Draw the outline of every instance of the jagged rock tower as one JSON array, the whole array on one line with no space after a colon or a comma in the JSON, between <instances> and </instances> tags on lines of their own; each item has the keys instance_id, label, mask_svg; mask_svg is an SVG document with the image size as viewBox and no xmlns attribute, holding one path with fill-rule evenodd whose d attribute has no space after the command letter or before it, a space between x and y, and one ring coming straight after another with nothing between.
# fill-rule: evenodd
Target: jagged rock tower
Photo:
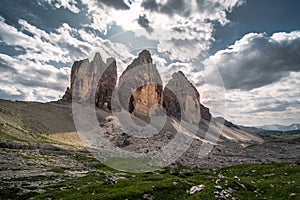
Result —
<instances>
[{"instance_id":1,"label":"jagged rock tower","mask_svg":"<svg viewBox=\"0 0 300 200\"><path fill-rule=\"evenodd\" d=\"M110 109L111 103L111 96L114 89L116 85L117 79L117 69L116 62L113 58L107 59L106 64L102 59L99 53L96 53L93 60L90 63L88 59L74 62L71 70L70 83L70 88L69 86L61 100L68 102L72 102L72 98L78 98L84 101L90 100L91 101L95 101L96 106L100 108L106 108ZM95 99L91 99L92 92L95 92Z\"/></svg>"},{"instance_id":2,"label":"jagged rock tower","mask_svg":"<svg viewBox=\"0 0 300 200\"><path fill-rule=\"evenodd\" d=\"M143 50L138 56L123 72L119 79L118 90L118 97L122 107L126 110L138 116L149 116L149 112L152 106L162 105L170 117L174 117L180 120L182 119L196 123L196 116L200 113L193 113L198 110L201 114L200 118L209 121L211 120L211 115L208 108L200 104L200 96L196 88L192 85L181 71L173 74L172 78L163 90L161 78L152 60L151 55L147 50ZM116 61L111 58L104 63L99 53L96 53L94 58L90 63L88 59L74 62L71 72L70 85L62 98L63 101L72 102L72 94L85 100L89 99L92 96L89 90L95 91L95 99L90 101L95 101L96 107L100 108L111 109L112 94L116 86L117 78L117 70ZM73 90L76 82L76 88L80 88L80 93ZM102 73L100 80L97 80L98 76L94 76ZM183 102L181 106L179 102ZM189 114L184 115L185 112Z\"/></svg>"},{"instance_id":3,"label":"jagged rock tower","mask_svg":"<svg viewBox=\"0 0 300 200\"><path fill-rule=\"evenodd\" d=\"M171 80L167 84L164 89L163 96L163 106L169 116L173 116L179 120L185 120L196 124L201 120L200 101L200 96L196 88L188 81L183 72L180 71L173 74Z\"/></svg>"},{"instance_id":4,"label":"jagged rock tower","mask_svg":"<svg viewBox=\"0 0 300 200\"><path fill-rule=\"evenodd\" d=\"M122 107L132 113L138 116L149 116L149 111L152 106L162 105L162 95L163 91L162 82L161 78L155 66L152 62L151 54L148 51L144 50L138 56L126 69L121 76L119 80L118 88L119 94L119 99Z\"/></svg>"}]
</instances>

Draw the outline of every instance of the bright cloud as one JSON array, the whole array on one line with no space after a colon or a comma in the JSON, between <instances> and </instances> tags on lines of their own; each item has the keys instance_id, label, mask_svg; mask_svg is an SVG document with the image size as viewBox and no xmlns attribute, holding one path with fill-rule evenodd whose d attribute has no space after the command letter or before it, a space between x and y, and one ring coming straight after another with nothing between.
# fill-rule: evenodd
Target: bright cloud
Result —
<instances>
[{"instance_id":1,"label":"bright cloud","mask_svg":"<svg viewBox=\"0 0 300 200\"><path fill-rule=\"evenodd\" d=\"M159 52L169 53L172 60L189 61L192 59L200 59L204 58L212 43L214 41L213 36L214 29L213 24L217 22L223 25L229 22L226 15L226 11L231 11L233 7L242 5L245 1L234 0L224 1L208 0L204 1L196 0L188 0L176 1L172 0L164 1L147 0L143 1L139 0L134 1L127 9L115 9L117 5L112 6L108 5L106 1L87 0L83 0L83 3L88 6L89 14L94 21L90 26L105 33L110 25L114 23L120 26L126 31L132 31L139 35L145 36L150 39L159 41L158 48ZM145 28L144 32L139 31L140 28ZM118 1L121 5L123 1Z\"/></svg>"},{"instance_id":2,"label":"bright cloud","mask_svg":"<svg viewBox=\"0 0 300 200\"><path fill-rule=\"evenodd\" d=\"M300 72L291 72L288 76L283 78L278 82L267 85L250 91L232 90L227 90L226 95L227 109L231 111L227 113L227 118L231 120L235 123L246 125L253 125L255 126L269 124L274 124L279 122L282 124L289 124L294 121L300 118L300 104L299 97L300 91L299 87L300 81Z\"/></svg>"},{"instance_id":3,"label":"bright cloud","mask_svg":"<svg viewBox=\"0 0 300 200\"><path fill-rule=\"evenodd\" d=\"M80 9L75 5L77 4L76 0L46 0L47 3L54 6L56 8L61 8L61 7L69 10L74 13L79 13L80 11ZM40 4L45 3L45 0L39 0L38 3Z\"/></svg>"},{"instance_id":4,"label":"bright cloud","mask_svg":"<svg viewBox=\"0 0 300 200\"><path fill-rule=\"evenodd\" d=\"M54 32L49 33L30 24L26 21L21 19L19 21L21 31L12 26L7 24L3 18L0 18L0 35L1 41L7 45L25 49L25 53L13 57L4 54L0 54L0 59L1 73L0 80L3 86L0 93L4 97L11 96L17 99L34 101L32 100L47 101L60 98L68 84L68 80L71 62L86 58L92 58L96 51L100 52L104 60L111 57L117 58L117 62L120 67L119 70L122 70L124 66L128 65L129 61L133 56L127 48L127 47L119 43L113 43L108 40L103 39L93 33L88 32L83 29L76 29L71 27L67 24L63 24ZM66 68L57 68L49 64L52 62L62 63ZM49 93L45 93L46 89L49 89Z\"/></svg>"}]
</instances>

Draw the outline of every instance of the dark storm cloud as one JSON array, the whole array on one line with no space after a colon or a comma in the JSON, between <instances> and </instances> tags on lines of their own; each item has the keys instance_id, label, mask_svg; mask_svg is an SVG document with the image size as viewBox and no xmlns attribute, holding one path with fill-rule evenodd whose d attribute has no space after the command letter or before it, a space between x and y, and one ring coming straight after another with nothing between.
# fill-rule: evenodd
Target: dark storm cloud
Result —
<instances>
[{"instance_id":1,"label":"dark storm cloud","mask_svg":"<svg viewBox=\"0 0 300 200\"><path fill-rule=\"evenodd\" d=\"M125 10L129 9L129 6L122 0L96 0L99 6L102 7L103 4L107 6L112 7L119 10Z\"/></svg>"},{"instance_id":2,"label":"dark storm cloud","mask_svg":"<svg viewBox=\"0 0 300 200\"><path fill-rule=\"evenodd\" d=\"M300 32L293 32L291 33L281 33L275 34L271 37L261 34L249 34L236 43L232 46L225 50L217 52L216 54L209 59L217 66L223 78L225 89L235 89L250 90L264 86L278 81L282 78L290 74L291 71L300 71Z\"/></svg>"},{"instance_id":3,"label":"dark storm cloud","mask_svg":"<svg viewBox=\"0 0 300 200\"><path fill-rule=\"evenodd\" d=\"M68 73L64 70L58 70L45 68L42 64L33 62L35 61L33 60L29 62L27 60L23 63L18 61L14 58L9 56L3 56L3 58L0 58L0 77L1 75L0 85L4 86L0 91L0 98L15 100L24 100L31 96L28 95L28 91L34 91L38 92L38 90L42 89L48 89L49 91L48 95L52 96L51 101L53 96L58 95L53 91L64 91L67 84L68 77ZM44 95L43 91L41 95ZM50 99L51 98L45 97L46 98ZM28 67L23 67L26 66L28 65Z\"/></svg>"},{"instance_id":4,"label":"dark storm cloud","mask_svg":"<svg viewBox=\"0 0 300 200\"><path fill-rule=\"evenodd\" d=\"M250 114L257 113L274 112L282 112L286 111L290 109L300 108L300 101L296 100L292 101L294 100L285 101L273 100L272 101L268 101L255 104L257 108L247 112L245 113Z\"/></svg>"},{"instance_id":5,"label":"dark storm cloud","mask_svg":"<svg viewBox=\"0 0 300 200\"><path fill-rule=\"evenodd\" d=\"M204 12L208 10L215 10L217 8L221 7L221 4L218 2L214 2L216 3L209 2L206 0L196 0L197 4L197 7L200 12Z\"/></svg>"},{"instance_id":6,"label":"dark storm cloud","mask_svg":"<svg viewBox=\"0 0 300 200\"><path fill-rule=\"evenodd\" d=\"M144 0L141 5L143 7L148 10L154 11L158 11L160 6L156 1L157 0Z\"/></svg>"},{"instance_id":7,"label":"dark storm cloud","mask_svg":"<svg viewBox=\"0 0 300 200\"><path fill-rule=\"evenodd\" d=\"M15 78L14 82L15 84L19 84L28 88L35 88L39 87L44 88L50 88L54 90L60 91L64 91L64 90L66 86L61 84L60 82L53 82L49 83L46 79L42 80L35 76L34 75L35 72L31 72L33 73L26 77L19 76L16 80Z\"/></svg>"},{"instance_id":8,"label":"dark storm cloud","mask_svg":"<svg viewBox=\"0 0 300 200\"><path fill-rule=\"evenodd\" d=\"M164 4L162 4L155 1L157 0L146 0L142 2L141 6L146 9L149 10L166 14L171 16L175 14L175 13L180 14L184 16L188 16L190 14L190 10L186 10L186 5L185 1L181 0L169 0Z\"/></svg>"},{"instance_id":9,"label":"dark storm cloud","mask_svg":"<svg viewBox=\"0 0 300 200\"><path fill-rule=\"evenodd\" d=\"M151 32L152 30L152 28L150 26L149 21L146 16L147 15L140 15L138 19L137 20L138 24L142 27L146 29L147 31Z\"/></svg>"},{"instance_id":10,"label":"dark storm cloud","mask_svg":"<svg viewBox=\"0 0 300 200\"><path fill-rule=\"evenodd\" d=\"M172 15L178 12L184 11L186 6L184 1L180 0L168 0L167 3L162 6L161 5L160 11L164 13L166 13L170 15ZM187 16L190 14L190 11L186 11L181 13L182 15Z\"/></svg>"}]
</instances>

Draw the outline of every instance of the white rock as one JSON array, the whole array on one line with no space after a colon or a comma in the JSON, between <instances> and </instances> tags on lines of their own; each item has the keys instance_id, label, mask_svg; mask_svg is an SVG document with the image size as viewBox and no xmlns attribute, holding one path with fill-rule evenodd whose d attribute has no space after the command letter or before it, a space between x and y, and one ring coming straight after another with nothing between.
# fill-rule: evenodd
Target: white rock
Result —
<instances>
[{"instance_id":1,"label":"white rock","mask_svg":"<svg viewBox=\"0 0 300 200\"><path fill-rule=\"evenodd\" d=\"M215 189L222 190L222 187L220 185L216 185L215 188Z\"/></svg>"},{"instance_id":2,"label":"white rock","mask_svg":"<svg viewBox=\"0 0 300 200\"><path fill-rule=\"evenodd\" d=\"M233 178L238 181L240 181L240 178L238 176L234 176Z\"/></svg>"},{"instance_id":3,"label":"white rock","mask_svg":"<svg viewBox=\"0 0 300 200\"><path fill-rule=\"evenodd\" d=\"M193 194L199 192L205 188L205 185L201 184L202 185L194 186L190 189L189 194Z\"/></svg>"},{"instance_id":4,"label":"white rock","mask_svg":"<svg viewBox=\"0 0 300 200\"><path fill-rule=\"evenodd\" d=\"M296 196L296 193L292 193L291 192L290 197L292 197Z\"/></svg>"}]
</instances>

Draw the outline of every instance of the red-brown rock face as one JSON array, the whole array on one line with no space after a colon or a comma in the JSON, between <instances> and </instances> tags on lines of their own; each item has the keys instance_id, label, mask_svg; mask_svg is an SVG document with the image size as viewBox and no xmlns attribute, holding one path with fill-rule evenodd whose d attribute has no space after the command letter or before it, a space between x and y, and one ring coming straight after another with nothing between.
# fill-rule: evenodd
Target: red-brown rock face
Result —
<instances>
[{"instance_id":1,"label":"red-brown rock face","mask_svg":"<svg viewBox=\"0 0 300 200\"><path fill-rule=\"evenodd\" d=\"M194 123L199 123L201 119L200 106L200 96L198 92L194 86L188 81L184 74L180 71L172 75L172 79L168 82L164 89L163 96L163 106L169 116L172 116L180 120L183 120Z\"/></svg>"},{"instance_id":2,"label":"red-brown rock face","mask_svg":"<svg viewBox=\"0 0 300 200\"><path fill-rule=\"evenodd\" d=\"M118 89L119 93L119 99L121 104L124 109L135 114L139 116L149 116L149 111L152 106L161 105L162 103L162 83L161 78L157 70L155 65L153 65L151 56L148 51L144 50L139 55L127 68L120 77Z\"/></svg>"}]
</instances>

